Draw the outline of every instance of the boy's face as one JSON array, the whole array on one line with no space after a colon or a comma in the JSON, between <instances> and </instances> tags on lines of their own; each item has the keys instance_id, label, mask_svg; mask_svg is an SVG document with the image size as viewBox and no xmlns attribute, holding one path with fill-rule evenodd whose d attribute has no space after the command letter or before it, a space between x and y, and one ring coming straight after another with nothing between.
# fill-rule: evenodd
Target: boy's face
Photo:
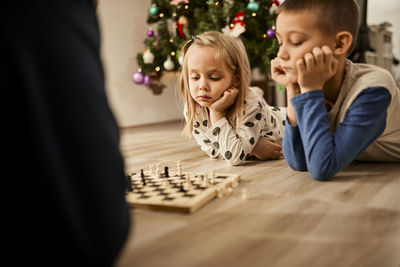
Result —
<instances>
[{"instance_id":1,"label":"boy's face","mask_svg":"<svg viewBox=\"0 0 400 267\"><path fill-rule=\"evenodd\" d=\"M292 12L283 12L278 15L276 22L276 34L279 45L279 50L277 56L279 58L282 69L290 83L297 83L297 69L295 65L296 60L303 57L307 52L311 52L314 47L322 47L323 45L327 45L332 49L334 48L335 36L328 36L322 33L318 26L317 16L309 10L296 13Z\"/></svg>"},{"instance_id":2,"label":"boy's face","mask_svg":"<svg viewBox=\"0 0 400 267\"><path fill-rule=\"evenodd\" d=\"M232 86L233 76L232 72L221 59L216 57L219 49L214 47L202 47L195 45L189 48L188 55L188 59L187 63L190 94L197 103L203 107L208 107L222 96L225 90Z\"/></svg>"}]
</instances>

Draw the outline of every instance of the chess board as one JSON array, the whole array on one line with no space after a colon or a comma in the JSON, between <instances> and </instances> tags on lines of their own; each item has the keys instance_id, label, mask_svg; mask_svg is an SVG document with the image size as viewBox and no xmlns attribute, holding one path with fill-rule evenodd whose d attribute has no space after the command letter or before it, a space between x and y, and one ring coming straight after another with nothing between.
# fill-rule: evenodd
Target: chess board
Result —
<instances>
[{"instance_id":1,"label":"chess board","mask_svg":"<svg viewBox=\"0 0 400 267\"><path fill-rule=\"evenodd\" d=\"M204 173L193 174L185 172L167 174L168 177L163 173L155 175L147 171L141 173L132 173L127 176L127 184L126 199L129 204L134 207L139 208L184 212L190 213L195 211L216 197L222 197L230 194L234 187L238 186L240 179L240 175L215 173L208 174Z\"/></svg>"}]
</instances>

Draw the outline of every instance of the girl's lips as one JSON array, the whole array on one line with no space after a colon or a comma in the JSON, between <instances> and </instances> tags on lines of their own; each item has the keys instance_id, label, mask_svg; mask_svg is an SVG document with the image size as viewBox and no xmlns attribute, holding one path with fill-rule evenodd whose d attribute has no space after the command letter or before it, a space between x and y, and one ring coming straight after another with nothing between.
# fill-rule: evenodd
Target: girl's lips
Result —
<instances>
[{"instance_id":1,"label":"girl's lips","mask_svg":"<svg viewBox=\"0 0 400 267\"><path fill-rule=\"evenodd\" d=\"M202 101L207 101L211 99L210 97L206 96L199 96L196 98Z\"/></svg>"}]
</instances>

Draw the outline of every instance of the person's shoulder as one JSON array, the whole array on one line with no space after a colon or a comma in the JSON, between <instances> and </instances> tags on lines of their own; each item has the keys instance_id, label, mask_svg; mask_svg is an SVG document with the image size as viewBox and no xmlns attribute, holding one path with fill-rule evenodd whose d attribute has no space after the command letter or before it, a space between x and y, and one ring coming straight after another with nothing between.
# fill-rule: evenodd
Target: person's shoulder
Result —
<instances>
[{"instance_id":1,"label":"person's shoulder","mask_svg":"<svg viewBox=\"0 0 400 267\"><path fill-rule=\"evenodd\" d=\"M262 89L258 87L249 87L247 92L244 104L245 108L248 107L252 107L256 106L260 108L264 107L264 93Z\"/></svg>"},{"instance_id":2,"label":"person's shoulder","mask_svg":"<svg viewBox=\"0 0 400 267\"><path fill-rule=\"evenodd\" d=\"M366 88L369 87L384 87L388 89L394 86L394 81L393 77L389 71L381 67L370 64L360 63L356 63L350 62L350 68L351 70L349 74L350 76L349 78L353 80L355 85Z\"/></svg>"}]
</instances>

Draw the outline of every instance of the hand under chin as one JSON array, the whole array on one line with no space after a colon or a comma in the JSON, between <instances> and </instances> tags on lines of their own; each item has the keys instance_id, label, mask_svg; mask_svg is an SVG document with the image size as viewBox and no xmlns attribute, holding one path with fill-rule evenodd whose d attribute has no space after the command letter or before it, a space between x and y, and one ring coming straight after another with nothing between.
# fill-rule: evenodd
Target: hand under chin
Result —
<instances>
[{"instance_id":1,"label":"hand under chin","mask_svg":"<svg viewBox=\"0 0 400 267\"><path fill-rule=\"evenodd\" d=\"M297 74L289 73L287 75L287 79L290 84L297 84L298 80Z\"/></svg>"}]
</instances>

